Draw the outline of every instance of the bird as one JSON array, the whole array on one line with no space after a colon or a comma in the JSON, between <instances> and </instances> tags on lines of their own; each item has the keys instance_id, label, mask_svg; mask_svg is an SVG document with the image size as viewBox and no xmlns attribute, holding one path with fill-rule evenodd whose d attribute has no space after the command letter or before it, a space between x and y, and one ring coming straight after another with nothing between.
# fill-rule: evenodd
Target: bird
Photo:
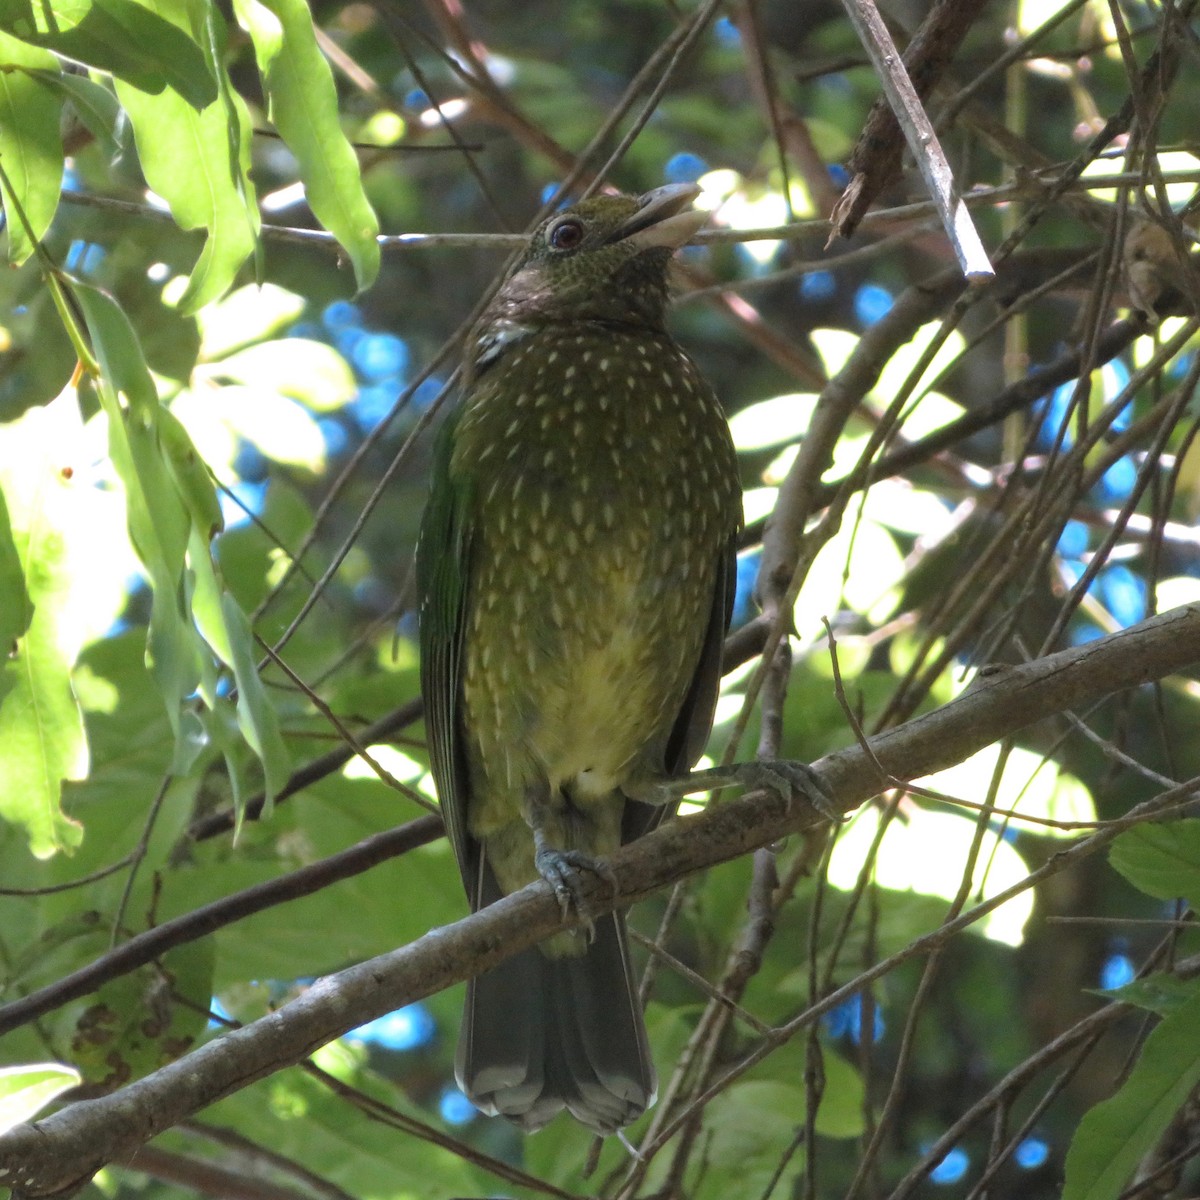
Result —
<instances>
[{"instance_id":1,"label":"bird","mask_svg":"<svg viewBox=\"0 0 1200 1200\"><path fill-rule=\"evenodd\" d=\"M711 729L734 590L742 507L738 463L718 396L666 329L672 256L705 224L696 186L676 183L637 196L610 194L585 199L546 218L466 339L460 401L440 429L417 551L422 688L431 765L442 813L473 912L540 878L549 881L566 911L578 903L579 881L619 847L654 828L679 797L674 787L700 758ZM609 913L552 936L469 981L456 1062L457 1084L479 1109L535 1131L564 1110L599 1134L613 1133L637 1119L655 1099L656 1079L621 913Z\"/></svg>"}]
</instances>

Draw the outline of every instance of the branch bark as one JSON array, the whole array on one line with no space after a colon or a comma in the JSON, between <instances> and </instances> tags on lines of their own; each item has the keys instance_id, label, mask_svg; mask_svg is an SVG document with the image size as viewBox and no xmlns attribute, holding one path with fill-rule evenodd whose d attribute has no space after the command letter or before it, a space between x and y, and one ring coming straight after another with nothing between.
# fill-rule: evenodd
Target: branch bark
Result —
<instances>
[{"instance_id":1,"label":"branch bark","mask_svg":"<svg viewBox=\"0 0 1200 1200\"><path fill-rule=\"evenodd\" d=\"M903 145L900 123L888 102L881 97L874 104L848 164L852 179L846 193L853 198L843 206L837 228L838 235L849 238L856 229L872 200L899 176ZM988 0L938 0L930 10L906 49L902 61L918 97L922 100L927 99L969 31L986 6Z\"/></svg>"},{"instance_id":2,"label":"branch bark","mask_svg":"<svg viewBox=\"0 0 1200 1200\"><path fill-rule=\"evenodd\" d=\"M36 1123L19 1125L0 1137L0 1185L12 1186L16 1200L72 1195L104 1164L128 1158L153 1137L219 1099L298 1060L356 1026L489 968L562 927L557 901L548 885L538 882L447 928L435 929L413 943L320 980L297 999L251 1025L224 1034L168 1066L105 1097L76 1103ZM951 704L870 739L870 754L857 744L814 763L846 813L880 790L877 761L893 778L911 779L954 764L983 747L1049 716L1160 678L1200 660L1200 604L1172 610L1111 636L1022 665L981 672L975 684ZM821 819L810 806L755 793L679 819L623 849L609 861L617 895L601 879L584 878L585 900L595 914L627 904L705 868L735 858L811 826Z\"/></svg>"}]
</instances>

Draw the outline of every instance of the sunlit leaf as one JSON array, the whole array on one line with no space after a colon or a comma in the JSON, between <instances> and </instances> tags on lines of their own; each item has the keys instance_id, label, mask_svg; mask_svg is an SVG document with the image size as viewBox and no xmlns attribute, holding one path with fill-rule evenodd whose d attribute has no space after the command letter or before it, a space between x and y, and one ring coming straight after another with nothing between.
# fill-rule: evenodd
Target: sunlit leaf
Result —
<instances>
[{"instance_id":1,"label":"sunlit leaf","mask_svg":"<svg viewBox=\"0 0 1200 1200\"><path fill-rule=\"evenodd\" d=\"M8 510L2 485L0 487L0 646L6 654L17 639L28 627L32 614L32 607L26 587L21 563L13 537Z\"/></svg>"},{"instance_id":2,"label":"sunlit leaf","mask_svg":"<svg viewBox=\"0 0 1200 1200\"><path fill-rule=\"evenodd\" d=\"M865 519L856 524L848 517L839 531L817 554L797 598L795 612L797 630L806 641L822 633L821 617L833 619L843 607L865 614L878 610L885 612L893 607L898 594L897 587L904 574L904 560L891 535L879 525Z\"/></svg>"},{"instance_id":3,"label":"sunlit leaf","mask_svg":"<svg viewBox=\"0 0 1200 1200\"><path fill-rule=\"evenodd\" d=\"M702 177L701 186L707 195L715 197L725 194L720 206L720 220L723 225L735 229L770 228L785 225L789 218L786 200L780 192L757 184L747 186L735 172L711 172ZM765 266L771 262L778 250L780 243L777 239L755 239L741 244L741 251L755 263Z\"/></svg>"},{"instance_id":4,"label":"sunlit leaf","mask_svg":"<svg viewBox=\"0 0 1200 1200\"><path fill-rule=\"evenodd\" d=\"M1145 366L1158 352L1163 344L1170 342L1181 332L1185 325L1189 324L1189 319L1176 316L1168 316L1159 321L1152 336L1148 335L1136 338L1132 345L1132 365L1139 368ZM1194 340L1189 344L1194 345Z\"/></svg>"},{"instance_id":5,"label":"sunlit leaf","mask_svg":"<svg viewBox=\"0 0 1200 1200\"><path fill-rule=\"evenodd\" d=\"M190 559L194 580L193 609L197 627L218 657L232 669L237 689L237 722L247 743L263 763L268 801L281 789L289 774L289 756L283 744L277 715L258 674L253 638L248 619L218 578L206 538L193 536ZM210 695L210 705L216 702Z\"/></svg>"},{"instance_id":6,"label":"sunlit leaf","mask_svg":"<svg viewBox=\"0 0 1200 1200\"><path fill-rule=\"evenodd\" d=\"M366 747L367 754L380 766L400 782L414 782L426 772L426 766L395 747L380 744ZM355 756L344 767L342 773L348 779L378 778L375 772L363 758Z\"/></svg>"},{"instance_id":7,"label":"sunlit leaf","mask_svg":"<svg viewBox=\"0 0 1200 1200\"><path fill-rule=\"evenodd\" d=\"M1014 747L1008 753L1003 774L996 792L995 805L1003 809L1016 809L1020 814L1037 820L1029 822L1013 817L1011 825L1029 833L1044 836L1074 838L1088 831L1077 828L1059 828L1046 822L1073 824L1096 822L1097 816L1091 794L1076 777L1063 770L1053 761L1020 747ZM978 804L987 798L1000 757L998 746L989 746L960 763L917 781L921 786Z\"/></svg>"},{"instance_id":8,"label":"sunlit leaf","mask_svg":"<svg viewBox=\"0 0 1200 1200\"><path fill-rule=\"evenodd\" d=\"M903 421L902 430L905 437L914 440L928 436L962 416L964 411L961 405L935 392L930 392L920 397L917 403L907 410Z\"/></svg>"},{"instance_id":9,"label":"sunlit leaf","mask_svg":"<svg viewBox=\"0 0 1200 1200\"><path fill-rule=\"evenodd\" d=\"M303 406L275 391L229 384L203 396L192 393L177 398L172 409L194 435L198 446L215 448L222 443L222 433L209 427L215 424L255 445L264 455L277 461L319 472L324 467L326 447L321 431L314 418ZM225 443L232 449L236 446L236 438Z\"/></svg>"},{"instance_id":10,"label":"sunlit leaf","mask_svg":"<svg viewBox=\"0 0 1200 1200\"><path fill-rule=\"evenodd\" d=\"M157 414L156 423L162 446L176 484L195 527L205 539L210 539L223 528L224 523L215 487L204 462L199 456L185 428L168 409L160 408Z\"/></svg>"},{"instance_id":11,"label":"sunlit leaf","mask_svg":"<svg viewBox=\"0 0 1200 1200\"><path fill-rule=\"evenodd\" d=\"M824 482L835 482L850 474L859 464L867 448L869 436L867 433L847 433L839 438L834 448L831 464L822 477Z\"/></svg>"},{"instance_id":12,"label":"sunlit leaf","mask_svg":"<svg viewBox=\"0 0 1200 1200\"><path fill-rule=\"evenodd\" d=\"M1017 17L1018 29L1022 36L1032 33L1058 14L1070 0L1019 0Z\"/></svg>"},{"instance_id":13,"label":"sunlit leaf","mask_svg":"<svg viewBox=\"0 0 1200 1200\"><path fill-rule=\"evenodd\" d=\"M1200 158L1184 150L1161 150L1156 155L1158 165L1163 173L1179 172L1194 176L1200 165ZM1181 206L1190 199L1195 190L1195 181L1165 183L1166 194L1171 206ZM1096 176L1110 176L1120 169L1119 165L1110 158L1096 158L1087 164L1083 171L1083 177ZM1118 193L1116 188L1093 188L1090 195L1111 204L1116 202ZM1164 330L1164 339L1169 336Z\"/></svg>"},{"instance_id":14,"label":"sunlit leaf","mask_svg":"<svg viewBox=\"0 0 1200 1200\"><path fill-rule=\"evenodd\" d=\"M893 400L937 336L941 327L940 322L931 322L919 328L912 338L902 346L888 359L873 390L874 394L888 404ZM911 395L919 395L922 386L928 386L963 353L966 344L964 336L954 329L939 347L930 363L925 369ZM920 410L920 403L914 410L911 435L917 436L941 425L962 412L959 406L943 399L941 404L934 402L929 411L930 416L923 429L917 414ZM907 421L904 429L909 432Z\"/></svg>"},{"instance_id":15,"label":"sunlit leaf","mask_svg":"<svg viewBox=\"0 0 1200 1200\"><path fill-rule=\"evenodd\" d=\"M827 375L832 376L839 372L856 348L860 339L857 335L843 329L820 328L810 331L810 337L819 354Z\"/></svg>"},{"instance_id":16,"label":"sunlit leaf","mask_svg":"<svg viewBox=\"0 0 1200 1200\"><path fill-rule=\"evenodd\" d=\"M233 466L239 447L237 430L227 421L224 407L220 401L223 390L202 394L186 389L173 396L170 403L171 412L185 428L200 457L222 483L229 484L237 480Z\"/></svg>"},{"instance_id":17,"label":"sunlit leaf","mask_svg":"<svg viewBox=\"0 0 1200 1200\"><path fill-rule=\"evenodd\" d=\"M79 289L106 376L113 374L142 397L144 411L124 412L106 379L100 382L101 397L109 417L113 459L128 491L130 529L151 577L153 597L149 639L150 656L177 737L173 770L184 773L195 757L197 746L180 706L198 683L210 707L216 706L215 667L200 650L196 626L212 649L233 671L238 688L237 721L248 743L263 761L270 789L277 790L287 773L287 761L274 712L256 675L247 618L217 580L208 540L221 521L212 486L184 428L152 401L135 338L112 301L92 289ZM185 565L190 569L191 612L183 606Z\"/></svg>"},{"instance_id":18,"label":"sunlit leaf","mask_svg":"<svg viewBox=\"0 0 1200 1200\"><path fill-rule=\"evenodd\" d=\"M217 88L199 45L187 34L136 0L54 0L53 5L25 0L0 0L0 28L24 40L109 73L155 94L169 84L197 108L213 102Z\"/></svg>"},{"instance_id":19,"label":"sunlit leaf","mask_svg":"<svg viewBox=\"0 0 1200 1200\"><path fill-rule=\"evenodd\" d=\"M743 502L744 522L751 523L768 516L773 510L779 494L777 486L760 488L747 489L743 495Z\"/></svg>"},{"instance_id":20,"label":"sunlit leaf","mask_svg":"<svg viewBox=\"0 0 1200 1200\"><path fill-rule=\"evenodd\" d=\"M227 106L217 99L199 112L172 88L155 95L118 80L117 92L133 126L140 161L148 183L169 205L176 223L185 230L204 228L208 236L179 304L184 313L192 311L224 294L255 247L258 229L257 213L247 208L245 197L254 193L248 176L251 123L244 102L235 104L236 127L231 130ZM230 136L237 139L238 155L230 153Z\"/></svg>"},{"instance_id":21,"label":"sunlit leaf","mask_svg":"<svg viewBox=\"0 0 1200 1200\"><path fill-rule=\"evenodd\" d=\"M889 824L874 864L873 875L880 887L938 897L948 902L958 893L976 830L975 821L949 813L936 812L914 806ZM985 900L1026 878L1029 868L1016 849L993 830L984 831L970 894L970 903ZM829 883L848 892L854 887L878 828L881 813L875 807L862 808L840 834L830 861ZM1033 910L1033 892L1021 892L970 927L990 939L1014 946L1022 944L1026 924Z\"/></svg>"},{"instance_id":22,"label":"sunlit leaf","mask_svg":"<svg viewBox=\"0 0 1200 1200\"><path fill-rule=\"evenodd\" d=\"M1172 608L1189 604L1200 603L1200 580L1190 576L1175 576L1159 580L1154 584L1158 611L1162 612Z\"/></svg>"},{"instance_id":23,"label":"sunlit leaf","mask_svg":"<svg viewBox=\"0 0 1200 1200\"><path fill-rule=\"evenodd\" d=\"M337 97L330 66L318 48L309 7L303 0L234 0L238 21L251 34L273 121L281 137L296 156L309 205L318 219L338 240L352 260L359 290L373 283L379 269L378 220L364 192L356 155L342 130L337 109Z\"/></svg>"},{"instance_id":24,"label":"sunlit leaf","mask_svg":"<svg viewBox=\"0 0 1200 1200\"><path fill-rule=\"evenodd\" d=\"M234 290L215 303L207 305L196 314L201 333L200 358L202 362L211 362L225 357L240 349L270 337L298 319L304 310L305 302L302 297L275 284L267 283L260 285L247 285Z\"/></svg>"},{"instance_id":25,"label":"sunlit leaf","mask_svg":"<svg viewBox=\"0 0 1200 1200\"><path fill-rule=\"evenodd\" d=\"M357 387L352 369L343 356L327 344L303 338L288 338L261 342L234 353L201 370L201 374L235 381L260 394L269 392L299 400L313 411L326 412L338 409L354 398ZM253 403L247 396L242 403Z\"/></svg>"},{"instance_id":26,"label":"sunlit leaf","mask_svg":"<svg viewBox=\"0 0 1200 1200\"><path fill-rule=\"evenodd\" d=\"M183 576L191 517L174 482L156 433L157 396L137 340L125 316L110 297L93 288L77 284L76 290L103 373L96 388L108 420L110 456L125 489L130 537L151 579L152 599L148 645L149 658L172 725L178 738L180 705L196 686L199 668L195 641L183 601ZM131 402L128 411L121 405L118 393Z\"/></svg>"},{"instance_id":27,"label":"sunlit leaf","mask_svg":"<svg viewBox=\"0 0 1200 1200\"><path fill-rule=\"evenodd\" d=\"M47 70L37 72L36 77L48 87L60 93L69 101L74 112L95 138L106 155L115 155L118 151L116 132L120 116L120 106L114 93L106 86L80 74Z\"/></svg>"},{"instance_id":28,"label":"sunlit leaf","mask_svg":"<svg viewBox=\"0 0 1200 1200\"><path fill-rule=\"evenodd\" d=\"M0 703L0 816L25 830L32 852L40 858L79 846L84 829L61 810L62 781L86 777L89 757L82 715L71 686L70 671L83 642L70 615L75 564L70 549L79 542L73 519L79 508L78 488L69 469L69 448L82 430L76 398L72 390L45 407L31 409L19 421L4 427L0 442L0 483L8 502L13 541L25 578L32 615L3 666L3 699Z\"/></svg>"},{"instance_id":29,"label":"sunlit leaf","mask_svg":"<svg viewBox=\"0 0 1200 1200\"><path fill-rule=\"evenodd\" d=\"M734 415L729 422L736 449L744 451L757 450L794 440L806 434L817 399L815 394L798 393L778 396L751 405Z\"/></svg>"},{"instance_id":30,"label":"sunlit leaf","mask_svg":"<svg viewBox=\"0 0 1200 1200\"><path fill-rule=\"evenodd\" d=\"M952 529L954 518L953 511L931 490L915 487L901 477L879 480L867 490L864 512L867 517L879 524L896 531L920 537L931 542L937 540Z\"/></svg>"},{"instance_id":31,"label":"sunlit leaf","mask_svg":"<svg viewBox=\"0 0 1200 1200\"><path fill-rule=\"evenodd\" d=\"M0 1134L31 1118L59 1095L80 1083L82 1078L74 1068L54 1063L0 1067Z\"/></svg>"},{"instance_id":32,"label":"sunlit leaf","mask_svg":"<svg viewBox=\"0 0 1200 1200\"><path fill-rule=\"evenodd\" d=\"M9 243L9 260L15 264L23 263L35 250L29 236L41 240L49 227L59 203L64 162L60 130L62 103L60 96L32 71L44 69L57 74L58 66L53 55L0 32L0 90L0 161L8 187L0 183ZM28 232L18 215L18 206L31 226Z\"/></svg>"}]
</instances>

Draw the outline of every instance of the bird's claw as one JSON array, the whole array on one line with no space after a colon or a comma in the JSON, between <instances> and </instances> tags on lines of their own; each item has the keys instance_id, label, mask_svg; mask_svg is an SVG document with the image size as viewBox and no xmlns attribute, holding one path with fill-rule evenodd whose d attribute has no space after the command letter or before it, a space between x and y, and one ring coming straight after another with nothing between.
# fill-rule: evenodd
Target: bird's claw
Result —
<instances>
[{"instance_id":1,"label":"bird's claw","mask_svg":"<svg viewBox=\"0 0 1200 1200\"><path fill-rule=\"evenodd\" d=\"M534 860L535 866L540 876L550 884L554 891L564 919L570 916L573 909L585 918L590 940L593 930L592 921L588 915L586 902L581 889L582 872L587 871L606 881L616 893L616 880L611 868L606 864L576 850L562 850L541 846L536 849Z\"/></svg>"},{"instance_id":2,"label":"bird's claw","mask_svg":"<svg viewBox=\"0 0 1200 1200\"><path fill-rule=\"evenodd\" d=\"M823 816L834 823L842 821L843 814L819 773L807 764L780 760L761 760L740 764L737 769L740 782L748 789L761 789L773 791L791 807L799 793Z\"/></svg>"}]
</instances>

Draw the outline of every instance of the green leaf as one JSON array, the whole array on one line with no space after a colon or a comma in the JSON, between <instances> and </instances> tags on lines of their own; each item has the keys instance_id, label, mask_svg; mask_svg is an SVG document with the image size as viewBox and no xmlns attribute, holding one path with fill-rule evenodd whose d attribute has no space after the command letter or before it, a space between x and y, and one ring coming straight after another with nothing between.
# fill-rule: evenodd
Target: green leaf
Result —
<instances>
[{"instance_id":1,"label":"green leaf","mask_svg":"<svg viewBox=\"0 0 1200 1200\"><path fill-rule=\"evenodd\" d=\"M816 1129L825 1137L847 1139L861 1136L864 1129L864 1090L861 1076L856 1068L836 1051L823 1044L820 1048L824 1084L816 1119ZM785 1084L802 1092L809 1050L805 1037L797 1037L790 1040L750 1070L745 1077L745 1083L764 1081Z\"/></svg>"},{"instance_id":2,"label":"green leaf","mask_svg":"<svg viewBox=\"0 0 1200 1200\"><path fill-rule=\"evenodd\" d=\"M236 446L239 438L250 442L269 458L320 474L326 463L326 445L323 434L313 414L300 404L275 390L226 385L222 387L180 394L173 403L173 409L195 437L198 445L215 447L222 442ZM218 463L230 461L230 455L208 458L219 471Z\"/></svg>"},{"instance_id":3,"label":"green leaf","mask_svg":"<svg viewBox=\"0 0 1200 1200\"><path fill-rule=\"evenodd\" d=\"M105 377L116 391L125 395L131 406L144 419L158 408L157 392L132 325L115 300L105 292L86 284L74 283L74 292L84 311L95 354Z\"/></svg>"},{"instance_id":4,"label":"green leaf","mask_svg":"<svg viewBox=\"0 0 1200 1200\"><path fill-rule=\"evenodd\" d=\"M224 522L214 484L204 462L200 457L186 429L169 410L160 407L157 416L158 432L177 486L195 527L201 531L205 540L209 540L224 528Z\"/></svg>"},{"instance_id":5,"label":"green leaf","mask_svg":"<svg viewBox=\"0 0 1200 1200\"><path fill-rule=\"evenodd\" d=\"M9 259L14 265L24 262L35 250L30 237L41 239L49 227L58 206L64 162L60 130L61 98L40 78L28 72L35 70L59 71L53 55L0 33L0 161L8 186L0 184L9 241ZM22 211L31 229L27 230L18 214Z\"/></svg>"},{"instance_id":6,"label":"green leaf","mask_svg":"<svg viewBox=\"0 0 1200 1200\"><path fill-rule=\"evenodd\" d=\"M1134 980L1118 988L1104 989L1090 989L1093 993L1110 999L1144 1008L1163 1016L1177 1010L1191 998L1195 989L1194 983L1167 972L1156 972L1143 978Z\"/></svg>"},{"instance_id":7,"label":"green leaf","mask_svg":"<svg viewBox=\"0 0 1200 1200\"><path fill-rule=\"evenodd\" d=\"M69 1066L52 1063L48 1064L33 1064L0 1068L0 1134L31 1118L55 1098L81 1082L80 1074Z\"/></svg>"},{"instance_id":8,"label":"green leaf","mask_svg":"<svg viewBox=\"0 0 1200 1200\"><path fill-rule=\"evenodd\" d=\"M260 392L272 392L298 400L314 411L325 412L336 410L352 400L356 394L357 386L352 370L344 357L332 347L322 342L297 337L271 340L247 347L204 368L202 374L236 381Z\"/></svg>"},{"instance_id":9,"label":"green leaf","mask_svg":"<svg viewBox=\"0 0 1200 1200\"><path fill-rule=\"evenodd\" d=\"M53 4L28 0L0 0L0 29L22 40L101 70L149 92L160 92L169 85L197 109L215 101L218 88L200 47L192 37L145 6L130 0L53 0Z\"/></svg>"},{"instance_id":10,"label":"green leaf","mask_svg":"<svg viewBox=\"0 0 1200 1200\"><path fill-rule=\"evenodd\" d=\"M1139 1058L1119 1092L1092 1108L1079 1124L1067 1155L1062 1200L1112 1200L1120 1194L1143 1157L1156 1143L1200 1079L1200 986L1193 985L1191 998L1165 1017L1147 1038Z\"/></svg>"},{"instance_id":11,"label":"green leaf","mask_svg":"<svg viewBox=\"0 0 1200 1200\"><path fill-rule=\"evenodd\" d=\"M804 1084L754 1080L735 1084L710 1103L706 1120L706 1162L711 1165L695 1195L701 1200L714 1200L719 1196L763 1196L778 1167L781 1150L792 1142L804 1125L807 1103ZM798 1154L784 1171L776 1195L790 1195L790 1183L803 1168L804 1158ZM822 1133L824 1105L817 1110L817 1127ZM833 1136L846 1136L838 1130Z\"/></svg>"},{"instance_id":12,"label":"green leaf","mask_svg":"<svg viewBox=\"0 0 1200 1200\"><path fill-rule=\"evenodd\" d=\"M76 114L96 139L105 156L115 155L119 150L116 134L116 129L120 116L120 105L110 88L81 75L40 70L34 73L37 79L69 101Z\"/></svg>"},{"instance_id":13,"label":"green leaf","mask_svg":"<svg viewBox=\"0 0 1200 1200\"><path fill-rule=\"evenodd\" d=\"M898 586L905 573L905 560L892 535L880 525L864 519L858 522L845 522L837 534L818 551L798 596L794 609L798 631L805 639L820 636L822 615L832 620L844 606L877 619L889 614L898 596Z\"/></svg>"},{"instance_id":14,"label":"green leaf","mask_svg":"<svg viewBox=\"0 0 1200 1200\"><path fill-rule=\"evenodd\" d=\"M247 616L220 582L206 541L193 536L191 558L194 577L193 610L197 626L216 655L233 670L238 691L237 719L244 738L261 760L265 776L265 790L268 803L287 780L290 768L289 756L284 746L277 716L258 674L252 634Z\"/></svg>"},{"instance_id":15,"label":"green leaf","mask_svg":"<svg viewBox=\"0 0 1200 1200\"><path fill-rule=\"evenodd\" d=\"M28 628L32 615L32 607L25 583L24 575L12 532L7 505L2 487L0 489L0 651L6 655L17 639Z\"/></svg>"},{"instance_id":16,"label":"green leaf","mask_svg":"<svg viewBox=\"0 0 1200 1200\"><path fill-rule=\"evenodd\" d=\"M81 714L70 684L70 665L55 643L55 611L41 599L40 591L35 596L35 616L29 630L3 669L5 698L0 706L0 815L27 831L31 850L38 858L73 849L82 841L83 827L61 811L62 780L86 778L88 766L87 742ZM58 572L44 544L30 546L30 563L39 571Z\"/></svg>"},{"instance_id":17,"label":"green leaf","mask_svg":"<svg viewBox=\"0 0 1200 1200\"><path fill-rule=\"evenodd\" d=\"M754 403L741 410L730 419L730 428L736 448L740 451L755 451L797 440L807 432L818 397L810 392L782 395Z\"/></svg>"},{"instance_id":18,"label":"green leaf","mask_svg":"<svg viewBox=\"0 0 1200 1200\"><path fill-rule=\"evenodd\" d=\"M1139 825L1121 834L1114 842L1110 851L1110 861L1113 867L1139 889L1156 898L1165 900L1183 897L1194 907L1200 905L1200 820L1191 819Z\"/></svg>"},{"instance_id":19,"label":"green leaf","mask_svg":"<svg viewBox=\"0 0 1200 1200\"><path fill-rule=\"evenodd\" d=\"M108 1090L145 1075L183 1055L205 1028L211 995L214 960L213 944L208 938L169 950L159 961L106 983L77 1020L71 1048L75 1059L90 1082Z\"/></svg>"},{"instance_id":20,"label":"green leaf","mask_svg":"<svg viewBox=\"0 0 1200 1200\"><path fill-rule=\"evenodd\" d=\"M1004 757L1004 768L996 788L995 801L997 808L1016 811L1021 816L1004 819L1013 826L1031 835L1070 838L1079 837L1080 829L1068 826L1097 821L1097 815L1091 795L1079 780L1062 769L1052 760L1020 747L1012 747ZM985 795L993 785L1001 757L999 746L991 746L977 752L956 765L922 778L921 785L951 796L973 798ZM1043 822L1062 822L1068 828L1059 828ZM1027 823L1022 817L1036 818Z\"/></svg>"},{"instance_id":21,"label":"green leaf","mask_svg":"<svg viewBox=\"0 0 1200 1200\"><path fill-rule=\"evenodd\" d=\"M40 858L76 848L82 839L83 828L61 811L62 781L87 777L88 750L82 715L72 689L70 672L81 645L71 613L73 507L79 502L57 456L81 425L74 391L63 394L48 406L31 410L0 433L0 480L10 507L12 540L25 578L32 617L3 664L0 711L0 817L26 830L32 852Z\"/></svg>"},{"instance_id":22,"label":"green leaf","mask_svg":"<svg viewBox=\"0 0 1200 1200\"><path fill-rule=\"evenodd\" d=\"M179 717L181 703L195 688L199 668L196 642L183 601L183 578L190 520L156 435L157 396L134 332L116 303L103 292L85 285L75 285L75 294L82 308L103 378L97 382L97 391L108 420L109 454L125 488L130 538L149 575L152 591L148 651L157 685L161 691L176 738L181 736ZM124 410L119 402L118 391L126 396L131 408Z\"/></svg>"},{"instance_id":23,"label":"green leaf","mask_svg":"<svg viewBox=\"0 0 1200 1200\"><path fill-rule=\"evenodd\" d=\"M247 206L246 197L254 194L248 175L251 126L246 106L238 100L234 122L225 103L219 99L198 111L170 87L157 96L118 80L117 93L131 121L142 167L150 187L165 199L177 224L184 230L204 228L208 235L179 305L184 312L191 312L220 297L231 285L237 272L255 248L258 229L257 210ZM231 127L237 142L237 154L230 154Z\"/></svg>"},{"instance_id":24,"label":"green leaf","mask_svg":"<svg viewBox=\"0 0 1200 1200\"><path fill-rule=\"evenodd\" d=\"M215 666L202 650L201 636L221 661L232 669L238 690L237 719L244 738L263 763L268 796L284 785L290 768L276 716L257 674L249 620L219 580L209 543L222 518L206 468L183 425L160 405L133 330L115 302L99 290L81 285L76 288L103 375L97 386L109 423L110 455L126 489L131 537L150 576L153 590L148 651L176 736L175 770L182 773L195 758L195 739L181 718L182 701L198 686L210 708L217 706ZM119 404L118 389L131 401L128 411Z\"/></svg>"},{"instance_id":25,"label":"green leaf","mask_svg":"<svg viewBox=\"0 0 1200 1200\"><path fill-rule=\"evenodd\" d=\"M488 1175L456 1153L429 1153L428 1145L415 1138L396 1136L394 1127L353 1106L298 1068L289 1068L225 1098L206 1112L214 1122L237 1129L255 1128L256 1135L275 1152L335 1182L339 1189L356 1197L379 1194L397 1197L468 1197L514 1193L514 1187L498 1187L494 1176ZM321 1065L370 1096L414 1119L429 1121L429 1110L417 1104L399 1083L361 1067L354 1071L344 1065L348 1048L336 1044L321 1051Z\"/></svg>"},{"instance_id":26,"label":"green leaf","mask_svg":"<svg viewBox=\"0 0 1200 1200\"><path fill-rule=\"evenodd\" d=\"M221 300L196 314L201 333L200 359L206 362L223 357L274 335L301 317L305 307L304 298L275 284L268 283L260 286L248 285L235 290Z\"/></svg>"},{"instance_id":27,"label":"green leaf","mask_svg":"<svg viewBox=\"0 0 1200 1200\"><path fill-rule=\"evenodd\" d=\"M316 42L310 11L304 0L235 0L234 8L238 20L252 38L273 121L281 137L296 156L309 205L320 222L336 237L351 259L360 291L375 281L379 269L378 220L364 192L357 158L340 125L332 73Z\"/></svg>"},{"instance_id":28,"label":"green leaf","mask_svg":"<svg viewBox=\"0 0 1200 1200\"><path fill-rule=\"evenodd\" d=\"M894 820L888 826L873 862L872 875L879 886L899 892L941 897L947 905L960 889L963 865L976 838L975 820L953 813L914 808L904 821ZM878 811L865 806L843 826L830 857L828 877L833 887L852 892L877 834L880 818ZM985 900L1025 879L1029 869L1017 849L990 828L983 835L975 870L973 898ZM971 927L972 932L1014 946L1021 945L1033 907L1033 897L1027 892L1016 895Z\"/></svg>"}]
</instances>

